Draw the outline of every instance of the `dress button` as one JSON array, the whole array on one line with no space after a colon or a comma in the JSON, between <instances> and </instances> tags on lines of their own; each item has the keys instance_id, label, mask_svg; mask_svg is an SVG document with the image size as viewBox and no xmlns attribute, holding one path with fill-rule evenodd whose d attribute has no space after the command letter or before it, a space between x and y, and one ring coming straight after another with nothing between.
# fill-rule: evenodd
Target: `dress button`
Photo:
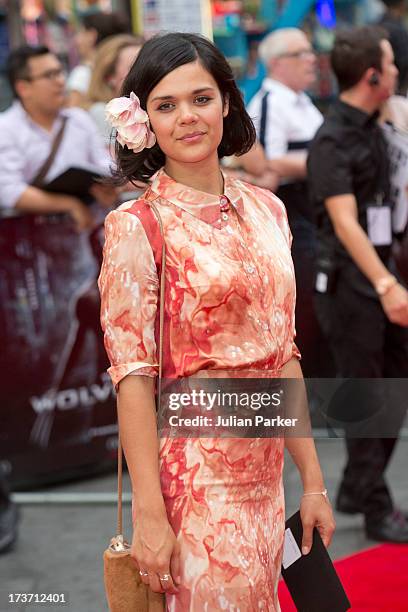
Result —
<instances>
[{"instance_id":1,"label":"dress button","mask_svg":"<svg viewBox=\"0 0 408 612\"><path fill-rule=\"evenodd\" d=\"M245 270L250 274L254 273L255 269L252 265L248 264L245 264Z\"/></svg>"},{"instance_id":2,"label":"dress button","mask_svg":"<svg viewBox=\"0 0 408 612\"><path fill-rule=\"evenodd\" d=\"M228 198L224 196L221 196L220 199L220 208L221 212L226 212L228 211L230 207Z\"/></svg>"},{"instance_id":3,"label":"dress button","mask_svg":"<svg viewBox=\"0 0 408 612\"><path fill-rule=\"evenodd\" d=\"M226 221L228 220L228 215L226 213L222 213L222 215L221 215L223 220Z\"/></svg>"}]
</instances>

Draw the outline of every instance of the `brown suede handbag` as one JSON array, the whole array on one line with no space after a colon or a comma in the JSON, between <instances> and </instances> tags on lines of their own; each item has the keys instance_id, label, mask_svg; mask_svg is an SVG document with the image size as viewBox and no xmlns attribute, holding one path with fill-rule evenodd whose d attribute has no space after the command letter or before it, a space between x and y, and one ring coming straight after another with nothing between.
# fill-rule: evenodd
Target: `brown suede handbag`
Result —
<instances>
[{"instance_id":1,"label":"brown suede handbag","mask_svg":"<svg viewBox=\"0 0 408 612\"><path fill-rule=\"evenodd\" d=\"M117 535L111 539L110 545L104 552L103 558L104 562L104 579L107 601L111 612L163 612L165 608L164 594L154 592L142 582L137 566L130 554L131 546L124 540L123 531L122 500L122 449L120 437L118 435L118 493L117 516ZM157 395L157 405L160 406L163 352L164 297L165 293L165 273L166 255L162 223L160 215L155 205L151 201L150 206L157 219L162 239L162 254L160 280L159 338L159 371Z\"/></svg>"}]
</instances>

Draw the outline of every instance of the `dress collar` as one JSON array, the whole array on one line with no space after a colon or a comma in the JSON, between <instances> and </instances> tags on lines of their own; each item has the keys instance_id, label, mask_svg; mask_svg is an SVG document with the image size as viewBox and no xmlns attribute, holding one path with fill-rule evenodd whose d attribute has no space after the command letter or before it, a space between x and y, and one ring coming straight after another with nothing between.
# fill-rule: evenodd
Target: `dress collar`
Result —
<instances>
[{"instance_id":1,"label":"dress collar","mask_svg":"<svg viewBox=\"0 0 408 612\"><path fill-rule=\"evenodd\" d=\"M240 216L244 216L244 205L238 181L227 176L223 172L224 182L224 194L219 196L194 189L177 182L168 175L163 168L158 171L153 180L150 188L153 195L158 196L173 204L199 219L215 226L219 225L222 212L232 205Z\"/></svg>"},{"instance_id":2,"label":"dress collar","mask_svg":"<svg viewBox=\"0 0 408 612\"><path fill-rule=\"evenodd\" d=\"M69 112L67 108L62 108L58 113L53 124L51 131L49 132L33 120L30 114L26 110L20 101L16 99L13 103L13 107L18 115L22 122L31 124L35 129L39 130L50 137L53 138L60 128L63 116L69 118Z\"/></svg>"}]
</instances>

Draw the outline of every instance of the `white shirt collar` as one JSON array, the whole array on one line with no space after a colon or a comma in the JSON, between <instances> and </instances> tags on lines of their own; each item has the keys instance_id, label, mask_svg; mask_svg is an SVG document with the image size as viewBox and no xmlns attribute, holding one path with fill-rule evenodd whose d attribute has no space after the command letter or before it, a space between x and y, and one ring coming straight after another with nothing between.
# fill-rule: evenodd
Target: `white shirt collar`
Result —
<instances>
[{"instance_id":1,"label":"white shirt collar","mask_svg":"<svg viewBox=\"0 0 408 612\"><path fill-rule=\"evenodd\" d=\"M290 103L295 104L310 103L310 98L303 92L297 92L287 86L281 82L270 77L266 77L262 83L262 89L269 92L276 92L281 96L285 96Z\"/></svg>"},{"instance_id":2,"label":"white shirt collar","mask_svg":"<svg viewBox=\"0 0 408 612\"><path fill-rule=\"evenodd\" d=\"M52 131L48 132L33 120L20 101L21 100L16 99L13 103L13 107L20 116L22 120L30 124L36 128L51 136L53 136L59 128L61 124L62 117L69 116L68 109L64 108L60 110L53 125Z\"/></svg>"}]
</instances>

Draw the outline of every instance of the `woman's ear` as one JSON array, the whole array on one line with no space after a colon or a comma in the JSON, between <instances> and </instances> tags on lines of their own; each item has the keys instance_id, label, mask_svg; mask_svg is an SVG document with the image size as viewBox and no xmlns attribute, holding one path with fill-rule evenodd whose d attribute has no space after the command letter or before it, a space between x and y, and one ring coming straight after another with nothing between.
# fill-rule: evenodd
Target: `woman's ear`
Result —
<instances>
[{"instance_id":1,"label":"woman's ear","mask_svg":"<svg viewBox=\"0 0 408 612\"><path fill-rule=\"evenodd\" d=\"M229 96L227 93L224 98L223 105L223 117L226 118L229 112Z\"/></svg>"}]
</instances>

